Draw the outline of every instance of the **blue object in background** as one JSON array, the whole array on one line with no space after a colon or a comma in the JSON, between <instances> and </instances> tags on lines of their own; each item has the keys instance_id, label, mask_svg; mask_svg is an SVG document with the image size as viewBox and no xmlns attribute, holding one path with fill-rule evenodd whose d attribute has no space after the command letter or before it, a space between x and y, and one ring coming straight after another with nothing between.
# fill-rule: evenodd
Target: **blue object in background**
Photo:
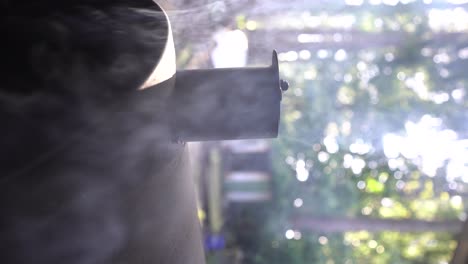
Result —
<instances>
[{"instance_id":1,"label":"blue object in background","mask_svg":"<svg viewBox=\"0 0 468 264\"><path fill-rule=\"evenodd\" d=\"M218 234L208 234L210 235L206 235L205 242L205 249L210 251L214 251L224 249L225 247L225 239L222 235Z\"/></svg>"}]
</instances>

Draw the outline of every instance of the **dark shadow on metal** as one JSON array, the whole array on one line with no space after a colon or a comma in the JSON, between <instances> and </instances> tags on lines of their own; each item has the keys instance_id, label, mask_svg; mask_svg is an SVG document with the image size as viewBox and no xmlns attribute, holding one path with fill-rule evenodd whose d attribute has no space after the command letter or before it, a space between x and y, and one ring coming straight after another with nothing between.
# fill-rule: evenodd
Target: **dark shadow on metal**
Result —
<instances>
[{"instance_id":1,"label":"dark shadow on metal","mask_svg":"<svg viewBox=\"0 0 468 264\"><path fill-rule=\"evenodd\" d=\"M265 138L272 138L277 137L280 114L280 104L282 96L282 90L288 90L288 83L279 79L279 71L277 53L273 50L272 65L268 67L224 68L220 69L186 70L176 72L176 82L169 109L172 115L171 128L173 140L183 142L196 141Z\"/></svg>"}]
</instances>

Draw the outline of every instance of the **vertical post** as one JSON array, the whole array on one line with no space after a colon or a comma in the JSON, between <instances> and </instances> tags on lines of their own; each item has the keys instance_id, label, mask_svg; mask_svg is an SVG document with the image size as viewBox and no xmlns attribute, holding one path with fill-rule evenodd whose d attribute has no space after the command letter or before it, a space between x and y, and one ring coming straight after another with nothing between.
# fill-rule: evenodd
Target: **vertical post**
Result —
<instances>
[{"instance_id":1,"label":"vertical post","mask_svg":"<svg viewBox=\"0 0 468 264\"><path fill-rule=\"evenodd\" d=\"M223 222L222 215L222 202L221 185L222 181L221 166L221 158L219 149L215 146L210 149L209 156L210 163L209 178L209 218L211 225L211 232L214 234L218 234L221 230Z\"/></svg>"}]
</instances>

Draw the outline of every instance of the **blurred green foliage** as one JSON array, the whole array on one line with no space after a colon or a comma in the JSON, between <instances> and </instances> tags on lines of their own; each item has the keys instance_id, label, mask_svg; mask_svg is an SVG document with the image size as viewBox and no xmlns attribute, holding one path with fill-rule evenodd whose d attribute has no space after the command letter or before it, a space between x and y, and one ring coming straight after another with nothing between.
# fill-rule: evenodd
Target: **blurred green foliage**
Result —
<instances>
[{"instance_id":1,"label":"blurred green foliage","mask_svg":"<svg viewBox=\"0 0 468 264\"><path fill-rule=\"evenodd\" d=\"M274 189L275 199L268 205L235 207L226 226L233 235L233 243L244 250L244 263L401 263L448 263L456 246L456 236L448 232L399 232L383 230L376 232L364 231L321 233L294 226L290 221L293 216L311 217L326 216L345 218L416 219L431 221L466 219L467 182L460 178L450 178L447 174L447 161L432 174L424 170L421 158L400 153L390 158L384 147L383 136L392 134L404 137L408 132L408 122L415 124L428 117L441 122L436 129L454 131L460 139L466 139L468 128L466 89L468 78L463 69L468 69L468 41L466 28L459 29L451 24L441 29L430 26L434 19L430 15L433 9L453 10L454 6L437 3L430 5L412 1L408 4L387 5L335 6L332 1L329 6L316 6L302 10L295 16L291 14L270 18L250 16L247 12L238 16L237 23L243 30L248 21L256 21L257 28L248 34L253 37L266 26L271 34L280 29L297 32L297 24L304 31L333 33L339 43L339 34L350 32L354 34L372 34L380 41L371 47L366 43L352 43L352 48L328 47L326 43L319 49L298 45L296 50L282 50L282 42L275 43L280 51L282 76L290 82L291 89L284 95L280 138L273 142ZM299 179L296 166L304 166L308 174ZM292 228L301 235L288 239L284 233ZM339 24L339 17L352 17L350 26ZM321 21L313 28L308 28L308 22ZM401 41L396 44L390 40L396 36L401 36ZM295 199L301 199L301 206L294 205ZM374 37L365 37L370 42ZM428 145L437 143L428 140Z\"/></svg>"}]
</instances>

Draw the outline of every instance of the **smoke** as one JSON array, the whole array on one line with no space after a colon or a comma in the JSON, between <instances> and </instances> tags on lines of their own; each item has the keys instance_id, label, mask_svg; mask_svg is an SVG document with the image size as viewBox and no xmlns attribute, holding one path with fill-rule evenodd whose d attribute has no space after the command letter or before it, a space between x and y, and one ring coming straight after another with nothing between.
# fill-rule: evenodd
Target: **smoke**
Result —
<instances>
[{"instance_id":1,"label":"smoke","mask_svg":"<svg viewBox=\"0 0 468 264\"><path fill-rule=\"evenodd\" d=\"M179 162L183 146L171 144L167 123L166 100L169 92L164 90L136 92L154 68L166 41L167 31L164 14L155 10L117 6L81 6L31 15L31 10L24 7L2 18L1 29L9 37L2 41L2 57L6 66L1 72L7 73L0 87L0 117L4 124L0 136L0 211L0 259L6 263L112 263L129 242L137 221L131 207L139 187L146 179L156 177L154 173L169 164Z\"/></svg>"}]
</instances>

